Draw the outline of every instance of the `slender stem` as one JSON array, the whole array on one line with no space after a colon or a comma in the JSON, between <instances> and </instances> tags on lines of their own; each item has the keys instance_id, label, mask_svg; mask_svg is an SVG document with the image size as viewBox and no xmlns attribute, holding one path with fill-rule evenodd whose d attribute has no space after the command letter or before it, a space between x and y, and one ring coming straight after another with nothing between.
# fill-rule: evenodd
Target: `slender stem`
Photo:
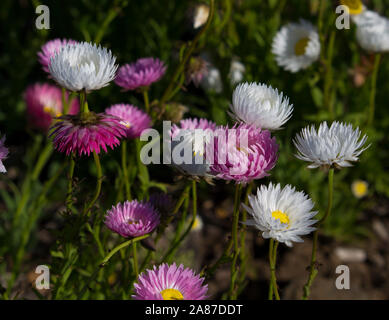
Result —
<instances>
[{"instance_id":1,"label":"slender stem","mask_svg":"<svg viewBox=\"0 0 389 320\"><path fill-rule=\"evenodd\" d=\"M150 236L150 234L145 234L147 235L140 236L129 240L124 242L112 249L108 255L106 255L104 259L100 262L100 267L104 267L112 257L114 255L120 250L139 241L144 239Z\"/></svg>"},{"instance_id":2,"label":"slender stem","mask_svg":"<svg viewBox=\"0 0 389 320\"><path fill-rule=\"evenodd\" d=\"M144 88L142 91L143 96L144 100L145 107L146 113L148 113L149 115L150 110L149 101L148 92L148 88Z\"/></svg>"},{"instance_id":3,"label":"slender stem","mask_svg":"<svg viewBox=\"0 0 389 320\"><path fill-rule=\"evenodd\" d=\"M232 231L233 253L233 260L231 264L231 279L230 284L229 295L231 299L235 299L235 283L238 271L236 267L237 257L238 259L239 253L238 228L239 224L239 213L240 213L239 209L241 193L241 184L237 184L235 188L234 210L233 214Z\"/></svg>"},{"instance_id":4,"label":"slender stem","mask_svg":"<svg viewBox=\"0 0 389 320\"><path fill-rule=\"evenodd\" d=\"M270 266L271 278L269 290L269 300L273 300L273 294L275 295L276 299L276 300L280 300L280 296L279 296L277 284L275 271L276 265L276 256L277 252L278 242L273 239L270 239L269 246L269 262Z\"/></svg>"},{"instance_id":5,"label":"slender stem","mask_svg":"<svg viewBox=\"0 0 389 320\"><path fill-rule=\"evenodd\" d=\"M218 260L210 267L206 267L201 273L201 275L205 274L207 278L208 278L213 275L216 270L218 269L221 264L225 263L230 254L230 252L234 244L233 237L234 236L231 236L224 251ZM234 201L233 218L232 228L234 229L234 224L236 216L239 215L240 196L240 189L241 191L240 185L237 185L235 191ZM239 220L239 216L237 217Z\"/></svg>"},{"instance_id":6,"label":"slender stem","mask_svg":"<svg viewBox=\"0 0 389 320\"><path fill-rule=\"evenodd\" d=\"M325 8L326 8L327 0L320 0L320 4L318 20L317 27L318 25L318 30L321 46L321 57L323 60L324 52L324 44L325 44L324 40L323 23L323 19Z\"/></svg>"},{"instance_id":7,"label":"slender stem","mask_svg":"<svg viewBox=\"0 0 389 320\"><path fill-rule=\"evenodd\" d=\"M189 225L185 231L179 239L174 244L165 255L162 260L163 261L169 260L175 251L187 236L191 230L196 219L197 215L197 188L196 181L192 179L192 207L193 205L192 214L192 219Z\"/></svg>"},{"instance_id":8,"label":"slender stem","mask_svg":"<svg viewBox=\"0 0 389 320\"><path fill-rule=\"evenodd\" d=\"M214 13L214 0L210 0L210 8L209 15L207 21L205 25L197 34L187 50L182 60L176 69L169 83L160 100L161 110L161 116L165 110L165 102L171 98L171 92L173 92L175 84L181 73L183 71L186 64L195 48L196 45L200 38L209 27L211 23Z\"/></svg>"},{"instance_id":9,"label":"slender stem","mask_svg":"<svg viewBox=\"0 0 389 320\"><path fill-rule=\"evenodd\" d=\"M72 154L69 160L69 164L68 181L68 185L66 203L66 207L68 212L72 211L71 210L72 203L73 185L73 179L75 164L74 156Z\"/></svg>"},{"instance_id":10,"label":"slender stem","mask_svg":"<svg viewBox=\"0 0 389 320\"><path fill-rule=\"evenodd\" d=\"M240 239L240 274L239 281L241 284L245 280L246 274L246 268L247 256L245 247L246 237L246 229L247 229L245 224L242 224L241 228ZM253 182L250 182L247 187L245 196L244 201L245 205L248 205L248 196L251 194L253 186ZM245 222L247 218L247 214L246 210L242 210L241 221Z\"/></svg>"},{"instance_id":11,"label":"slender stem","mask_svg":"<svg viewBox=\"0 0 389 320\"><path fill-rule=\"evenodd\" d=\"M325 77L324 82L324 106L327 107L330 114L331 119L334 119L334 115L333 104L331 100L331 91L333 82L332 61L334 49L335 38L336 34L334 30L331 33L327 50L326 69Z\"/></svg>"},{"instance_id":12,"label":"slender stem","mask_svg":"<svg viewBox=\"0 0 389 320\"><path fill-rule=\"evenodd\" d=\"M101 261L98 266L93 273L89 278L88 282L85 285L78 296L78 299L81 299L84 295L85 293L92 281L96 279L97 275L101 269L102 268L104 267L115 254L122 249L130 245L132 245L139 241L144 239L150 236L150 234L146 234L146 235L141 236L131 239L120 244L110 251L109 254L104 257Z\"/></svg>"},{"instance_id":13,"label":"slender stem","mask_svg":"<svg viewBox=\"0 0 389 320\"><path fill-rule=\"evenodd\" d=\"M134 270L136 278L138 277L139 273L138 265L137 252L137 245L135 241L132 245L133 255L133 262Z\"/></svg>"},{"instance_id":14,"label":"slender stem","mask_svg":"<svg viewBox=\"0 0 389 320\"><path fill-rule=\"evenodd\" d=\"M128 174L128 170L127 151L127 142L128 141L124 140L122 142L122 163L123 177L125 186L126 194L126 200L131 200L132 198L131 194L130 183Z\"/></svg>"},{"instance_id":15,"label":"slender stem","mask_svg":"<svg viewBox=\"0 0 389 320\"><path fill-rule=\"evenodd\" d=\"M371 79L370 101L369 104L368 125L369 126L373 125L375 110L375 103L376 89L377 77L380 63L381 59L381 54L377 53L375 56L374 67Z\"/></svg>"},{"instance_id":16,"label":"slender stem","mask_svg":"<svg viewBox=\"0 0 389 320\"><path fill-rule=\"evenodd\" d=\"M66 114L68 113L69 109L69 105L66 95L66 90L63 86L62 89L62 98L63 114L67 115Z\"/></svg>"},{"instance_id":17,"label":"slender stem","mask_svg":"<svg viewBox=\"0 0 389 320\"><path fill-rule=\"evenodd\" d=\"M86 207L84 213L87 214L88 214L89 210L90 210L97 200L99 196L101 191L102 179L103 178L102 173L101 162L100 164L99 156L95 153L97 152L93 151L93 154L96 167L97 171L97 179L95 193L93 198L90 202Z\"/></svg>"},{"instance_id":18,"label":"slender stem","mask_svg":"<svg viewBox=\"0 0 389 320\"><path fill-rule=\"evenodd\" d=\"M188 198L191 185L188 183L181 194L179 200L178 200L174 209L170 217L166 220L158 231L155 240L155 246L158 243L166 228L174 218L187 198ZM151 259L153 254L154 253L150 250L147 254L140 268L140 273L147 266Z\"/></svg>"},{"instance_id":19,"label":"slender stem","mask_svg":"<svg viewBox=\"0 0 389 320\"><path fill-rule=\"evenodd\" d=\"M316 259L317 247L319 228L326 220L329 216L331 212L332 207L333 195L333 184L334 168L330 168L328 174L328 200L327 209L324 216L319 220L317 224L317 228L314 232L313 237L311 260L309 271L309 276L306 284L303 289L303 295L302 299L307 300L310 294L310 288L318 272L316 265Z\"/></svg>"}]
</instances>

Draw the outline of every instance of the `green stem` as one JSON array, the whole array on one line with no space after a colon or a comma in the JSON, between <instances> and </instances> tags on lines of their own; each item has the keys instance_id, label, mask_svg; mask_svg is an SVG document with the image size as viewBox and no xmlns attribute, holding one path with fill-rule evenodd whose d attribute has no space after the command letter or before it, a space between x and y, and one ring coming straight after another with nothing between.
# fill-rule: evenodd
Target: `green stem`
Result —
<instances>
[{"instance_id":1,"label":"green stem","mask_svg":"<svg viewBox=\"0 0 389 320\"><path fill-rule=\"evenodd\" d=\"M122 142L122 163L123 177L125 186L126 194L126 200L131 200L132 198L131 194L130 183L128 174L128 170L127 151L127 142L128 141L124 140Z\"/></svg>"},{"instance_id":2,"label":"green stem","mask_svg":"<svg viewBox=\"0 0 389 320\"><path fill-rule=\"evenodd\" d=\"M368 122L368 126L372 126L374 120L375 108L376 87L377 79L378 72L381 59L381 54L377 53L375 56L374 67L371 79L371 85L370 96L369 107Z\"/></svg>"},{"instance_id":3,"label":"green stem","mask_svg":"<svg viewBox=\"0 0 389 320\"><path fill-rule=\"evenodd\" d=\"M240 240L240 270L239 283L241 284L245 281L246 275L246 270L247 256L245 242L246 244L246 232L247 228L245 224L243 223L241 227ZM245 205L248 205L248 196L252 193L253 183L254 182L250 182L247 187L246 190L245 197L244 201ZM245 222L247 218L247 214L246 210L242 210L241 221Z\"/></svg>"},{"instance_id":4,"label":"green stem","mask_svg":"<svg viewBox=\"0 0 389 320\"><path fill-rule=\"evenodd\" d=\"M269 300L273 300L273 294L275 295L276 299L276 300L280 300L280 296L279 296L277 284L275 271L276 265L276 256L277 252L278 242L273 239L270 239L269 246L269 263L270 267L271 279L269 289Z\"/></svg>"},{"instance_id":5,"label":"green stem","mask_svg":"<svg viewBox=\"0 0 389 320\"><path fill-rule=\"evenodd\" d=\"M209 15L207 21L205 25L197 34L187 50L182 60L176 69L169 83L160 100L161 109L160 116L164 113L166 107L165 104L167 100L171 98L171 94L174 90L175 84L180 75L183 71L187 62L188 62L191 55L195 48L197 43L201 37L209 27L211 23L214 13L214 0L210 0L210 8Z\"/></svg>"},{"instance_id":6,"label":"green stem","mask_svg":"<svg viewBox=\"0 0 389 320\"><path fill-rule=\"evenodd\" d=\"M110 253L99 263L100 267L104 267L112 257L114 255L120 250L139 241L149 237L150 235L151 234L148 234L144 235L131 239L120 244L110 251Z\"/></svg>"},{"instance_id":7,"label":"green stem","mask_svg":"<svg viewBox=\"0 0 389 320\"><path fill-rule=\"evenodd\" d=\"M68 113L69 109L69 104L66 97L66 90L63 86L62 88L62 98L63 114L66 115Z\"/></svg>"},{"instance_id":8,"label":"green stem","mask_svg":"<svg viewBox=\"0 0 389 320\"><path fill-rule=\"evenodd\" d=\"M66 203L66 207L68 212L71 212L72 201L73 197L73 179L75 164L75 162L73 154L72 154L69 160L69 164L68 181L68 185Z\"/></svg>"},{"instance_id":9,"label":"green stem","mask_svg":"<svg viewBox=\"0 0 389 320\"><path fill-rule=\"evenodd\" d=\"M229 293L230 299L232 300L236 299L235 281L237 277L238 271L236 267L236 263L239 255L239 243L238 238L239 216L240 199L241 195L241 185L237 184L235 189L234 210L233 214L232 231L233 253L233 260L231 264L231 277Z\"/></svg>"},{"instance_id":10,"label":"green stem","mask_svg":"<svg viewBox=\"0 0 389 320\"><path fill-rule=\"evenodd\" d=\"M181 194L179 200L178 200L174 209L170 217L162 224L157 233L157 235L154 242L156 246L159 241L165 230L174 218L180 209L186 198L187 200L191 186L189 183L188 183ZM151 259L153 254L154 253L150 250L147 254L140 268L140 273L147 266Z\"/></svg>"},{"instance_id":11,"label":"green stem","mask_svg":"<svg viewBox=\"0 0 389 320\"><path fill-rule=\"evenodd\" d=\"M89 278L88 282L86 284L83 288L77 298L81 300L92 281L96 279L97 275L101 269L102 268L103 268L116 253L122 249L130 245L132 245L139 241L144 239L150 236L150 234L146 234L146 235L141 236L131 239L120 244L110 251L109 254L104 257L101 261L98 266L93 273Z\"/></svg>"},{"instance_id":12,"label":"green stem","mask_svg":"<svg viewBox=\"0 0 389 320\"><path fill-rule=\"evenodd\" d=\"M138 277L139 273L138 265L137 252L137 245L135 241L132 245L133 255L133 262L134 270L136 278Z\"/></svg>"},{"instance_id":13,"label":"green stem","mask_svg":"<svg viewBox=\"0 0 389 320\"><path fill-rule=\"evenodd\" d=\"M143 96L144 100L145 108L147 114L149 114L150 110L149 101L148 92L148 88L144 88L142 91Z\"/></svg>"},{"instance_id":14,"label":"green stem","mask_svg":"<svg viewBox=\"0 0 389 320\"><path fill-rule=\"evenodd\" d=\"M303 289L303 295L302 299L307 300L310 294L310 288L318 272L316 265L317 247L319 228L327 219L331 213L333 198L333 186L334 168L330 168L328 174L328 200L327 209L324 216L319 220L317 224L317 228L314 232L313 237L311 260L309 271L309 276L306 284Z\"/></svg>"},{"instance_id":15,"label":"green stem","mask_svg":"<svg viewBox=\"0 0 389 320\"><path fill-rule=\"evenodd\" d=\"M169 261L169 260L175 251L187 236L191 230L196 219L197 213L197 188L196 181L192 179L192 207L193 205L192 212L192 219L189 225L185 231L179 239L173 245L165 255L162 260L163 261Z\"/></svg>"},{"instance_id":16,"label":"green stem","mask_svg":"<svg viewBox=\"0 0 389 320\"><path fill-rule=\"evenodd\" d=\"M324 106L327 107L330 114L331 119L334 119L334 115L333 104L331 100L331 91L333 82L332 61L334 49L335 38L336 34L334 30L331 33L327 50L326 69L324 83Z\"/></svg>"},{"instance_id":17,"label":"green stem","mask_svg":"<svg viewBox=\"0 0 389 320\"><path fill-rule=\"evenodd\" d=\"M97 179L95 193L93 198L90 202L86 207L84 213L87 214L88 214L89 210L90 210L97 200L99 196L101 191L102 179L103 178L102 173L101 162L100 164L99 156L95 153L97 152L93 151L93 154L96 167L97 171Z\"/></svg>"}]
</instances>

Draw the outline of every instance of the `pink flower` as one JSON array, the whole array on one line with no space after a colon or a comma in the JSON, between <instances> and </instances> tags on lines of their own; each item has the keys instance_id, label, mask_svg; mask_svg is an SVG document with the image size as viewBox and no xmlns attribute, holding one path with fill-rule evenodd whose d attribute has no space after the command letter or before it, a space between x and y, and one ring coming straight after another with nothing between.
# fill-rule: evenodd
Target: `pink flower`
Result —
<instances>
[{"instance_id":1,"label":"pink flower","mask_svg":"<svg viewBox=\"0 0 389 320\"><path fill-rule=\"evenodd\" d=\"M156 58L141 58L134 63L126 64L119 68L115 82L119 86L127 90L134 90L143 87L147 87L153 83L161 79L167 69L163 62Z\"/></svg>"},{"instance_id":2,"label":"pink flower","mask_svg":"<svg viewBox=\"0 0 389 320\"><path fill-rule=\"evenodd\" d=\"M175 263L170 266L165 263L158 267L154 266L152 270L147 270L138 277L137 283L134 284L135 289L135 293L132 297L137 300L203 300L207 298L206 295L208 290L208 286L203 284L204 279L194 273L194 271L181 265L177 267Z\"/></svg>"},{"instance_id":3,"label":"pink flower","mask_svg":"<svg viewBox=\"0 0 389 320\"><path fill-rule=\"evenodd\" d=\"M232 180L238 183L246 183L256 179L260 179L270 174L268 172L274 167L277 160L277 156L278 146L274 137L272 138L270 132L266 130L262 131L259 129L245 124L235 125L231 130L227 127L219 127L215 132L214 145L207 148L207 153L213 151L213 163L210 167L210 173L218 178L226 180ZM240 139L244 144L246 136L247 145L240 145ZM215 148L212 150L209 148Z\"/></svg>"},{"instance_id":4,"label":"pink flower","mask_svg":"<svg viewBox=\"0 0 389 320\"><path fill-rule=\"evenodd\" d=\"M156 228L160 221L160 216L156 209L148 202L138 202L136 199L131 201L127 201L122 204L120 203L112 207L112 209L108 211L105 219L105 223L108 228L124 237L138 237L151 232Z\"/></svg>"},{"instance_id":5,"label":"pink flower","mask_svg":"<svg viewBox=\"0 0 389 320\"><path fill-rule=\"evenodd\" d=\"M137 138L141 136L142 131L150 127L151 122L151 118L147 114L136 107L132 105L126 104L115 104L105 110L105 113L116 116L122 120L121 123L127 128L126 133L127 131L127 138Z\"/></svg>"},{"instance_id":6,"label":"pink flower","mask_svg":"<svg viewBox=\"0 0 389 320\"><path fill-rule=\"evenodd\" d=\"M55 53L57 53L61 48L67 44L73 44L77 42L73 40L61 39L55 39L49 41L42 46L40 52L38 52L38 59L41 64L44 71L48 73L49 73L49 70L48 65L49 67L51 57L53 57Z\"/></svg>"},{"instance_id":7,"label":"pink flower","mask_svg":"<svg viewBox=\"0 0 389 320\"><path fill-rule=\"evenodd\" d=\"M207 129L211 129L212 131L216 129L216 124L213 122L207 119L203 118L188 118L190 119L186 119L180 120L179 125L174 124L171 131L171 135L173 138L176 137L181 130L190 130L201 129L205 130Z\"/></svg>"},{"instance_id":8,"label":"pink flower","mask_svg":"<svg viewBox=\"0 0 389 320\"><path fill-rule=\"evenodd\" d=\"M27 108L27 115L29 123L34 127L46 132L52 123L54 117L61 116L63 111L62 98L62 93L60 89L53 85L36 83L36 84L29 86L24 93L24 97ZM73 99L70 103L68 114L77 114L79 110L79 103L77 99ZM66 92L66 97L68 100L68 95Z\"/></svg>"},{"instance_id":9,"label":"pink flower","mask_svg":"<svg viewBox=\"0 0 389 320\"><path fill-rule=\"evenodd\" d=\"M61 121L57 121L50 129L51 131L50 136L54 136L53 142L56 149L60 152L65 152L67 156L71 153L80 155L85 154L89 156L91 152L100 153L100 147L107 153L107 145L111 148L120 144L119 139L126 136L126 127L120 123L120 118L102 113L97 114L93 112L89 112L78 115L67 115L57 118Z\"/></svg>"},{"instance_id":10,"label":"pink flower","mask_svg":"<svg viewBox=\"0 0 389 320\"><path fill-rule=\"evenodd\" d=\"M8 154L9 153L8 148L5 147L5 137L4 135L1 139L0 137L0 172L4 173L7 172L2 162L3 160L7 158Z\"/></svg>"}]
</instances>

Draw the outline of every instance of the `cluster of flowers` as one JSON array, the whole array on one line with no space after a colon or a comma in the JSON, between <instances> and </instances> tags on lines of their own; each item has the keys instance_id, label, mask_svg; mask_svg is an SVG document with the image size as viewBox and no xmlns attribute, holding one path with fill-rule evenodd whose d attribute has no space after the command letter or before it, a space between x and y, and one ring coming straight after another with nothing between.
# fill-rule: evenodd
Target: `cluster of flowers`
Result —
<instances>
[{"instance_id":1,"label":"cluster of flowers","mask_svg":"<svg viewBox=\"0 0 389 320\"><path fill-rule=\"evenodd\" d=\"M150 116L136 106L125 104L114 104L101 113L90 112L85 101L77 102L66 90L83 94L105 87L112 81L125 90L145 91L153 83L161 79L167 69L164 63L155 58L143 58L133 63L124 65L118 69L115 56L107 49L90 43L56 39L45 44L38 56L44 70L62 89L50 84L35 84L26 89L25 96L28 120L31 126L50 133L55 147L59 152L81 156L100 153L101 149L107 152L107 146L112 149L119 144L121 139L134 139L153 124ZM221 179L239 184L246 184L269 175L277 161L278 144L272 134L283 127L292 116L293 106L285 95L272 87L261 83L240 83L233 92L230 114L236 122L233 127L219 126L206 119L186 119L172 127L171 138L199 129L211 132L224 132L226 137L233 129L236 139L247 134L248 145L243 147L230 140L219 143L218 135L210 135L212 150L194 145L193 157L204 157L211 152L217 157L212 163L194 164L173 164L183 173L194 178L198 177ZM313 210L314 204L307 195L291 186L270 183L257 189L256 195L249 195L249 205L244 207L253 218L245 222L261 231L264 238L271 238L290 246L295 242L303 241L301 237L313 231L317 212ZM336 168L346 167L357 161L364 148L367 138L349 124L334 122L329 126L323 121L317 130L312 126L304 128L293 141L297 149L296 157L309 163L309 168L325 167ZM204 279L182 266L162 264L140 275L135 286L135 299L162 299L167 300L206 299L207 285L203 284ZM272 50L279 65L292 73L309 67L320 55L320 43L318 33L309 22L302 20L298 23L291 23L282 28L274 38ZM161 197L151 197L149 201L132 200L117 204L107 211L105 223L108 228L126 238L133 238L152 233L159 225L161 212L171 210L171 200ZM377 51L387 50L386 37L377 34L388 30L388 21L363 7L355 8L351 6L350 11L358 27L357 36L362 46L368 50ZM2 161L9 154L2 137L0 141L0 172L5 172ZM191 81L200 81L196 75ZM219 158L227 159L220 163Z\"/></svg>"}]
</instances>

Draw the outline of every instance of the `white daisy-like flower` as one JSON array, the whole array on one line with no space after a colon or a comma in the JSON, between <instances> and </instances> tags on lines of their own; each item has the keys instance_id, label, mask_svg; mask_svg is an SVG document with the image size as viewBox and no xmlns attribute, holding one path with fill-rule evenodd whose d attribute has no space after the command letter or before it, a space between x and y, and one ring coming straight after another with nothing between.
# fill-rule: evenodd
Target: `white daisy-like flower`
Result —
<instances>
[{"instance_id":1,"label":"white daisy-like flower","mask_svg":"<svg viewBox=\"0 0 389 320\"><path fill-rule=\"evenodd\" d=\"M368 193L368 184L366 181L360 180L356 180L352 182L351 188L352 192L355 197L359 199L365 197Z\"/></svg>"},{"instance_id":2,"label":"white daisy-like flower","mask_svg":"<svg viewBox=\"0 0 389 320\"><path fill-rule=\"evenodd\" d=\"M54 80L60 85L72 91L86 90L87 91L96 90L106 86L114 79L118 65L115 64L116 57L112 55L111 51L95 44L84 42L69 44L61 48L51 59L49 66L49 71Z\"/></svg>"},{"instance_id":3,"label":"white daisy-like flower","mask_svg":"<svg viewBox=\"0 0 389 320\"><path fill-rule=\"evenodd\" d=\"M381 16L377 13L369 10L366 10L360 14L353 19L357 27L356 34L357 40L359 44L364 50L372 52L384 52L389 51L389 19Z\"/></svg>"},{"instance_id":4,"label":"white daisy-like flower","mask_svg":"<svg viewBox=\"0 0 389 320\"><path fill-rule=\"evenodd\" d=\"M361 138L361 132L358 128L354 130L351 124L345 124L334 121L329 128L326 122L321 123L317 132L314 126L304 128L301 133L296 135L294 143L298 151L297 158L311 163L307 168L315 168L325 166L347 167L352 166L351 162L357 161L360 154L370 146L363 148L367 138L366 134Z\"/></svg>"},{"instance_id":5,"label":"white daisy-like flower","mask_svg":"<svg viewBox=\"0 0 389 320\"><path fill-rule=\"evenodd\" d=\"M231 63L229 72L228 76L230 80L231 85L234 85L242 81L243 79L244 74L245 70L245 66L239 61L235 59L233 59Z\"/></svg>"},{"instance_id":6,"label":"white daisy-like flower","mask_svg":"<svg viewBox=\"0 0 389 320\"><path fill-rule=\"evenodd\" d=\"M210 91L214 91L215 93L219 93L221 92L223 88L220 71L216 67L213 66L209 67L208 72L203 78L201 82L201 86L206 90Z\"/></svg>"},{"instance_id":7,"label":"white daisy-like flower","mask_svg":"<svg viewBox=\"0 0 389 320\"><path fill-rule=\"evenodd\" d=\"M300 19L299 23L290 23L282 27L280 31L276 35L273 40L272 47L272 53L275 55L277 63L286 70L294 73L300 70L307 68L320 57L320 42L318 33L315 27L308 21Z\"/></svg>"},{"instance_id":8,"label":"white daisy-like flower","mask_svg":"<svg viewBox=\"0 0 389 320\"><path fill-rule=\"evenodd\" d=\"M313 225L317 220L312 219L318 212L312 210L314 205L310 198L302 192L296 191L294 187L287 185L282 189L280 184L274 185L271 182L268 187L263 185L257 189L257 195L251 195L248 197L249 201L249 206L242 204L246 210L253 218L246 221L245 224L255 227L261 231L264 238L271 238L283 243L290 247L293 245L292 242L304 242L300 236L308 234L316 229Z\"/></svg>"},{"instance_id":9,"label":"white daisy-like flower","mask_svg":"<svg viewBox=\"0 0 389 320\"><path fill-rule=\"evenodd\" d=\"M276 89L274 89L270 86L263 84L251 83L240 83L235 89L233 93L232 102L230 115L238 121L240 121L250 125L253 125L264 130L277 130L291 118L293 110L293 105L289 103L289 99Z\"/></svg>"}]
</instances>

